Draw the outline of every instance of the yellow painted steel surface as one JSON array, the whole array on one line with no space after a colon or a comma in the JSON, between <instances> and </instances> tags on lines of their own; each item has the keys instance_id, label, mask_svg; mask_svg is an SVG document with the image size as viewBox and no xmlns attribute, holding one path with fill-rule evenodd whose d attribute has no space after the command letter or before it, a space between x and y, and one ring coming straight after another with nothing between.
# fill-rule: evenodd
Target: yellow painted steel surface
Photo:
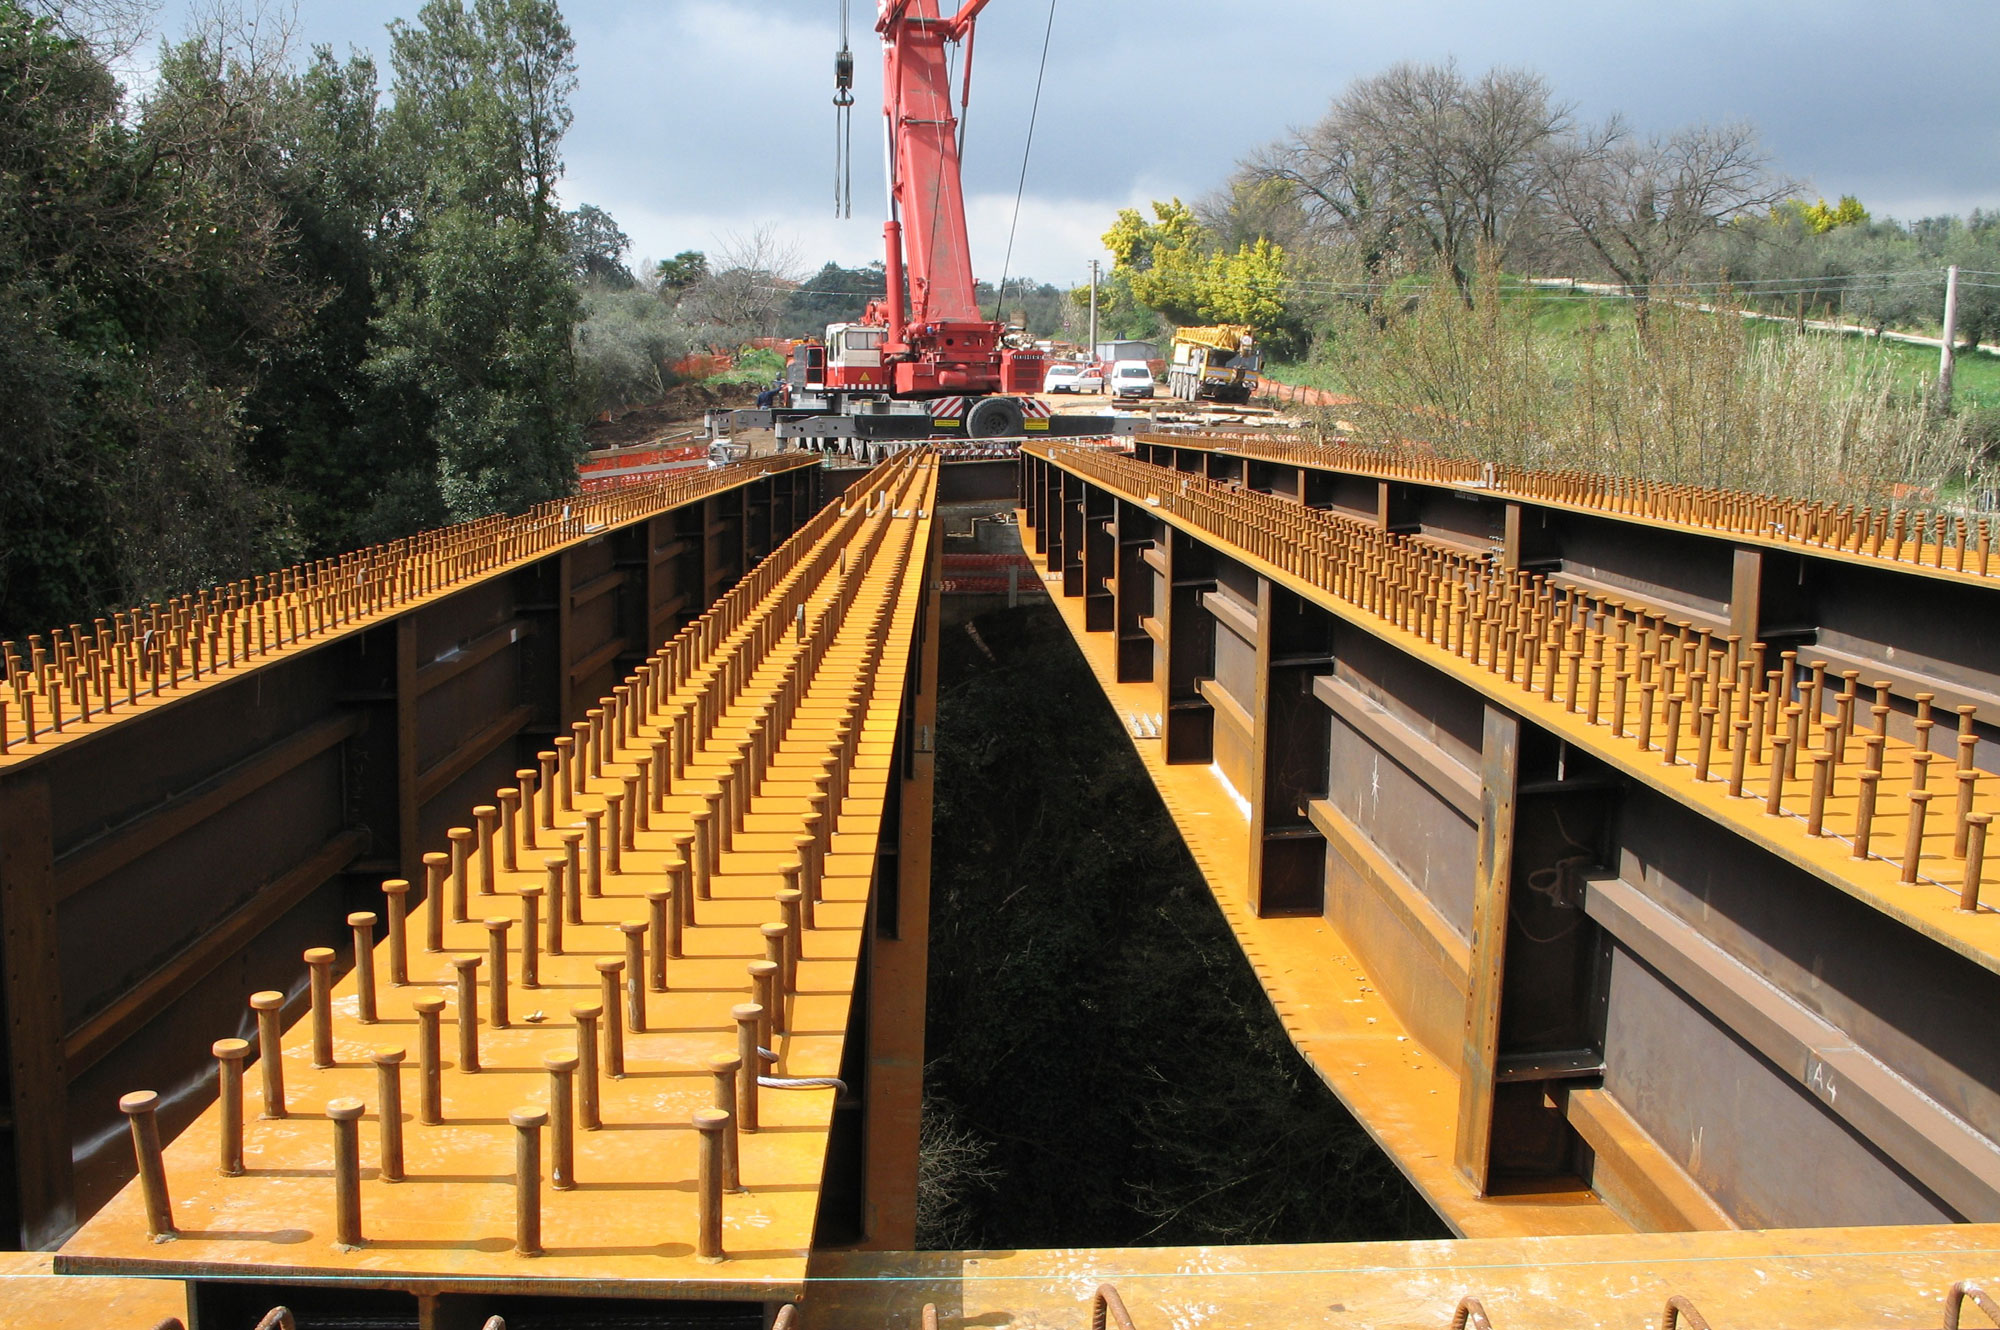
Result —
<instances>
[{"instance_id":1,"label":"yellow painted steel surface","mask_svg":"<svg viewBox=\"0 0 2000 1330\"><path fill-rule=\"evenodd\" d=\"M1991 970L2000 970L2000 912L1959 908L1968 860L1956 842L1957 825L1970 816L2000 816L2000 783L1975 773L1961 783L1953 757L1921 758L1915 745L1888 734L1867 716L1869 693L1857 694L1852 725L1837 742L1816 726L1805 729L1799 751L1780 764L1769 733L1744 745L1741 782L1734 780L1731 717L1749 709L1740 690L1713 728L1708 769L1702 771L1699 700L1688 700L1690 676L1702 667L1682 641L1601 609L1582 625L1546 611L1553 592L1525 574L1501 574L1467 558L1288 501L1236 490L1123 458L1031 444L1029 451L1142 505L1170 524L1199 535L1259 572L1711 819L1890 918ZM1812 753L1825 751L1831 760L1816 833L1812 822ZM1856 857L1863 787L1875 785L1867 857ZM1752 665L1730 648L1731 667L1710 677L1709 697ZM1920 790L1931 803L1913 848L1910 833ZM1787 767L1776 800L1770 797L1774 768ZM1865 763L1877 756L1879 777L1862 780ZM1995 872L1989 862L1983 880L1991 892ZM1651 687L1640 661L1651 655ZM1623 688L1613 675L1638 676Z\"/></svg>"},{"instance_id":2,"label":"yellow painted steel surface","mask_svg":"<svg viewBox=\"0 0 2000 1330\"><path fill-rule=\"evenodd\" d=\"M517 517L492 517L446 527L362 551L118 615L115 625L99 619L91 631L53 632L38 656L20 657L26 643L5 642L5 687L0 689L0 769L17 765L270 663L335 641L390 616L598 536L606 529L674 509L772 474L815 464L817 459L780 454L687 474L614 485L540 505Z\"/></svg>"},{"instance_id":3,"label":"yellow painted steel surface","mask_svg":"<svg viewBox=\"0 0 2000 1330\"><path fill-rule=\"evenodd\" d=\"M1259 916L1248 902L1249 828L1247 810L1214 767L1167 763L1160 739L1137 737L1127 725L1128 735L1290 1038L1311 1066L1452 1228L1465 1236L1625 1232L1629 1227L1587 1190L1481 1198L1452 1165L1460 1080L1455 1070L1423 1047L1390 1006L1346 939L1323 917ZM1150 715L1157 706L1158 684L1116 682L1115 645L1108 634L1085 632L1083 600L1055 595L1054 602L1118 715Z\"/></svg>"},{"instance_id":4,"label":"yellow painted steel surface","mask_svg":"<svg viewBox=\"0 0 2000 1330\"><path fill-rule=\"evenodd\" d=\"M543 1053L575 1048L569 1005L598 997L597 961L627 955L618 922L646 918L647 899L682 861L676 847L799 653L791 631L751 607L699 649L700 662L662 688L646 722L736 681L719 662L759 632L763 659L658 813L569 930L563 956L541 955L541 987L519 986L520 890L541 884L549 834L484 896L471 884L466 922L444 922L445 955L422 949L430 904L409 917L410 987L389 985L383 943L375 948L381 1019L361 1025L355 975L335 990L335 1068L313 1069L309 1018L284 1037L291 1117L258 1121L255 1063L246 1078L245 1177L217 1175L219 1116L213 1109L166 1151L177 1238L151 1242L137 1183L82 1230L58 1259L64 1270L358 1279L401 1288L546 1290L616 1296L802 1298L807 1330L914 1325L924 1302L936 1302L946 1325L1082 1326L1095 1285L1114 1281L1142 1330L1188 1330L1219 1323L1442 1327L1469 1293L1501 1328L1658 1325L1668 1295L1687 1297L1718 1327L1933 1326L1953 1280L2000 1276L2000 1225L1636 1234L1589 1191L1481 1197L1452 1165L1459 1079L1400 1022L1340 932L1322 918L1259 918L1248 904L1249 827L1242 804L1212 768L1166 764L1157 738L1131 739L1289 1033L1308 1060L1465 1241L996 1253L808 1253L830 1118L829 1091L762 1092L760 1131L741 1137L744 1191L723 1200L725 1263L696 1259L693 1112L713 1102L708 1057L736 1048L729 1007L746 999L745 965L767 954L762 932L857 679L867 680L852 781L828 858L819 926L808 933L777 1072L790 1076L837 1075L913 622L936 480L931 461L891 464L854 493L851 530L809 529L827 556L881 539L878 557L856 562L856 596L755 797L661 992L644 995L647 1031L625 1035L628 1075L603 1081L605 1127L576 1133L576 1190L542 1190L543 1256L515 1252L512 1108L544 1104ZM1672 685L1632 693L1613 723L1604 671L1593 707L1587 666L1641 645L1645 634L1547 622L1503 652L1501 627L1531 624L1540 594L1530 581L1480 582L1450 554L1263 496L1234 493L1131 462L1041 446L1030 449L1223 550L1249 567L1947 947L2000 970L2000 930L1989 911L1959 911L1945 766L1927 774L1935 826L1915 843L1915 882L1903 882L1917 750L1880 733L1872 857L1851 852L1865 723L1846 735L1807 835L1807 778L1784 781L1771 801L1772 748L1744 754L1740 793L1730 792L1729 746L1698 779L1696 707L1671 705ZM480 1027L481 1072L452 1067L454 1007L445 1008L445 1125L416 1123L414 996L452 993L448 955L488 955L487 915L514 919L509 1028ZM327 1100L345 1094L364 1099L361 1248L335 1249ZM1633 488L1633 521L1700 525L1781 546L1811 537L1753 532L1764 508ZM375 1048L409 1049L403 1085L408 1182L375 1177ZM1116 712L1151 714L1159 685L1117 683L1111 637L1085 632L1082 598L1054 598ZM1952 567L1968 546L1911 542L1896 556L1861 545L1837 557L1916 565L1928 576L1981 578L1985 552L1976 532L1971 567ZM554 830L582 823L646 747L613 744ZM1622 491L1514 478L1537 501L1604 511ZM820 564L808 616L827 604L839 572ZM1655 671L1684 650L1654 634ZM1975 789L1969 809L2000 812L1991 790Z\"/></svg>"},{"instance_id":5,"label":"yellow painted steel surface","mask_svg":"<svg viewBox=\"0 0 2000 1330\"><path fill-rule=\"evenodd\" d=\"M697 1135L690 1118L716 1099L709 1059L738 1049L732 1006L751 999L746 967L768 956L786 870L815 854L800 842L818 787L847 770L814 926L802 928L796 995L779 1019L770 1075L837 1077L905 680L930 537L936 461L917 457L886 464L810 524L745 582L759 598L726 599L642 670L641 701L602 722L608 741L567 750L564 763L585 786L518 857L518 872L477 849L442 895L409 913L407 987L391 983L388 939L373 948L379 1019L361 1023L358 972L345 976L332 996L334 1067L314 1068L311 1017L284 1032L283 1067L290 1116L260 1120L257 1063L245 1074L244 1176L218 1173L222 1115L212 1106L164 1154L176 1238L149 1240L141 1185L135 1182L77 1233L57 1258L63 1271L353 1280L415 1290L514 1288L601 1296L783 1298L800 1287L813 1228L835 1091L829 1088L760 1091L758 1130L740 1133L742 1191L723 1197L721 1263L697 1257ZM551 1092L544 1056L578 1051L573 1005L599 1000L602 963L629 955L620 922L649 920L648 894L697 875L680 856L694 829L742 751L756 752L762 727L772 747L739 829L719 841L708 900L696 889L683 957L666 959L667 991L643 993L645 1030L624 1034L625 1076L601 1076L602 1129L575 1131L575 1189L552 1188L553 1138L542 1132L541 1256L516 1251L515 1133L509 1111L547 1108ZM561 955L540 946L538 987L522 984L523 888L542 888L564 853L558 839L623 795L658 733L697 734L711 713L715 732L697 747L670 750L687 764L629 849L603 858L601 895L587 891L596 858L583 842L581 920L565 926ZM495 1029L489 966L478 969L478 1071L458 1062L453 958L491 957L487 919L506 920L509 1024ZM362 1099L361 1246L336 1245L330 1100ZM387 1046L407 1051L401 1089L406 1181L379 1176L377 1071L370 1054ZM417 998L443 997L442 1125L419 1123ZM443 952L425 949L432 910L464 898L467 920L441 919Z\"/></svg>"},{"instance_id":6,"label":"yellow painted steel surface","mask_svg":"<svg viewBox=\"0 0 2000 1330\"><path fill-rule=\"evenodd\" d=\"M186 1318L186 1286L173 1279L81 1278L54 1274L50 1253L0 1253L0 1326L32 1330L152 1330L167 1318Z\"/></svg>"},{"instance_id":7,"label":"yellow painted steel surface","mask_svg":"<svg viewBox=\"0 0 2000 1330\"><path fill-rule=\"evenodd\" d=\"M1142 435L1142 441L1335 471L1364 478L1463 488L1489 498L1514 499L1561 510L1612 517L1634 525L1697 533L1764 548L1807 551L1815 556L1970 584L1989 585L2000 576L2000 519L1798 500L1701 486L1671 484L1579 471L1545 471L1476 461L1396 454L1357 445L1316 442L1301 436L1208 433L1191 435Z\"/></svg>"},{"instance_id":8,"label":"yellow painted steel surface","mask_svg":"<svg viewBox=\"0 0 2000 1330\"><path fill-rule=\"evenodd\" d=\"M1929 1330L1941 1324L1945 1291L1956 1281L2000 1275L2000 1227L1928 1226L1415 1242L1031 1251L817 1254L803 1312L808 1330L875 1330L916 1326L923 1303L934 1303L943 1326L1003 1326L1010 1330L1079 1330L1088 1323L1091 1294L1101 1282L1114 1284L1139 1330L1200 1330L1224 1326L1325 1327L1331 1330L1446 1330L1462 1297L1478 1298L1496 1330L1657 1330L1668 1297L1682 1296L1718 1330L1831 1330L1862 1326ZM1982 1314L1967 1305L1964 1325L1985 1325Z\"/></svg>"}]
</instances>

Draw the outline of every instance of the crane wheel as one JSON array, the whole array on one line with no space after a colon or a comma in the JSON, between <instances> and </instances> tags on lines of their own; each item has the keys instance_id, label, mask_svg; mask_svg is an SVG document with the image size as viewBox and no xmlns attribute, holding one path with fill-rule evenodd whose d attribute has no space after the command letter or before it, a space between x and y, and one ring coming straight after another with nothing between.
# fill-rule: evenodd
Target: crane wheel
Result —
<instances>
[{"instance_id":1,"label":"crane wheel","mask_svg":"<svg viewBox=\"0 0 2000 1330\"><path fill-rule=\"evenodd\" d=\"M982 398L973 404L966 415L966 435L970 438L982 439L1020 436L1024 431L1024 414L1020 401L1011 397L997 396Z\"/></svg>"}]
</instances>

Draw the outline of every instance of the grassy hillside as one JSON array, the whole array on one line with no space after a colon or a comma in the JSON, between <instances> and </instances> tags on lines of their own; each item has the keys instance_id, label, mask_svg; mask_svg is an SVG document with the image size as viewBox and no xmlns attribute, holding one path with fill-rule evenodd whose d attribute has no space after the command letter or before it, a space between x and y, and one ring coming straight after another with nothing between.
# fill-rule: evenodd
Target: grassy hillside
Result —
<instances>
[{"instance_id":1,"label":"grassy hillside","mask_svg":"<svg viewBox=\"0 0 2000 1330\"><path fill-rule=\"evenodd\" d=\"M1596 300L1566 295L1519 292L1504 297L1510 304L1532 300L1534 329L1554 339L1578 335L1597 325L1607 331L1627 332L1634 326L1631 305L1617 298ZM1874 342L1855 335L1809 332L1807 336L1864 346L1867 353L1864 363L1885 365L1897 383L1914 391L1925 391L1935 380L1939 359L1937 349L1893 341ZM2000 356L1973 352L1961 354L1954 373L1955 403L1961 409L2000 408ZM1323 366L1309 361L1273 361L1266 371L1279 381L1348 392L1349 388ZM1759 320L1748 323L1752 337L1762 340L1796 335L1787 324Z\"/></svg>"}]
</instances>

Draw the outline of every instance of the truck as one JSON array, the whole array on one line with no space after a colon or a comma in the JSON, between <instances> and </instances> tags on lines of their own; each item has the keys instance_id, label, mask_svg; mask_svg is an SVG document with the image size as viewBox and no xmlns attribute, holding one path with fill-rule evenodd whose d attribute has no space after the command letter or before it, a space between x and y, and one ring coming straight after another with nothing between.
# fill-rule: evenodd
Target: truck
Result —
<instances>
[{"instance_id":1,"label":"truck","mask_svg":"<svg viewBox=\"0 0 2000 1330\"><path fill-rule=\"evenodd\" d=\"M1173 339L1167 379L1170 397L1184 401L1206 400L1240 404L1248 401L1257 384L1261 361L1251 329L1241 324L1178 328Z\"/></svg>"},{"instance_id":2,"label":"truck","mask_svg":"<svg viewBox=\"0 0 2000 1330\"><path fill-rule=\"evenodd\" d=\"M772 428L782 440L895 442L945 438L983 439L1132 433L1138 423L1130 417L1058 415L1038 398L1047 357L1024 331L985 317L976 299L961 184L956 115L951 107L955 73L960 113L968 103L974 26L990 0L967 0L951 18L942 17L939 0L878 0L877 33L883 43L885 157L889 170L885 292L851 321L828 325L824 340L797 347L788 361L782 400L765 408L711 413L711 428ZM851 58L844 48L836 60L836 106L851 76ZM947 46L962 43L964 59L948 58Z\"/></svg>"},{"instance_id":3,"label":"truck","mask_svg":"<svg viewBox=\"0 0 2000 1330\"><path fill-rule=\"evenodd\" d=\"M1100 341L1095 344L1094 353L1097 360L1107 369L1119 360L1138 360L1146 362L1156 374L1164 371L1164 362L1160 357L1157 345L1154 341L1137 339L1114 339Z\"/></svg>"}]
</instances>

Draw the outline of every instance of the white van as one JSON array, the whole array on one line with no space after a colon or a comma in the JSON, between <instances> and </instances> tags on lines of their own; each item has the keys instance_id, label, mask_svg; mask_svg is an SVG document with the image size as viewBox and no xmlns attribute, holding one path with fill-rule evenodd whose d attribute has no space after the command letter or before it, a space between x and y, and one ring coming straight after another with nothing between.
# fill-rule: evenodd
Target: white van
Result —
<instances>
[{"instance_id":1,"label":"white van","mask_svg":"<svg viewBox=\"0 0 2000 1330\"><path fill-rule=\"evenodd\" d=\"M1154 396L1155 382L1150 368L1144 360L1120 360L1114 362L1108 382L1114 400L1125 399L1150 399Z\"/></svg>"}]
</instances>

